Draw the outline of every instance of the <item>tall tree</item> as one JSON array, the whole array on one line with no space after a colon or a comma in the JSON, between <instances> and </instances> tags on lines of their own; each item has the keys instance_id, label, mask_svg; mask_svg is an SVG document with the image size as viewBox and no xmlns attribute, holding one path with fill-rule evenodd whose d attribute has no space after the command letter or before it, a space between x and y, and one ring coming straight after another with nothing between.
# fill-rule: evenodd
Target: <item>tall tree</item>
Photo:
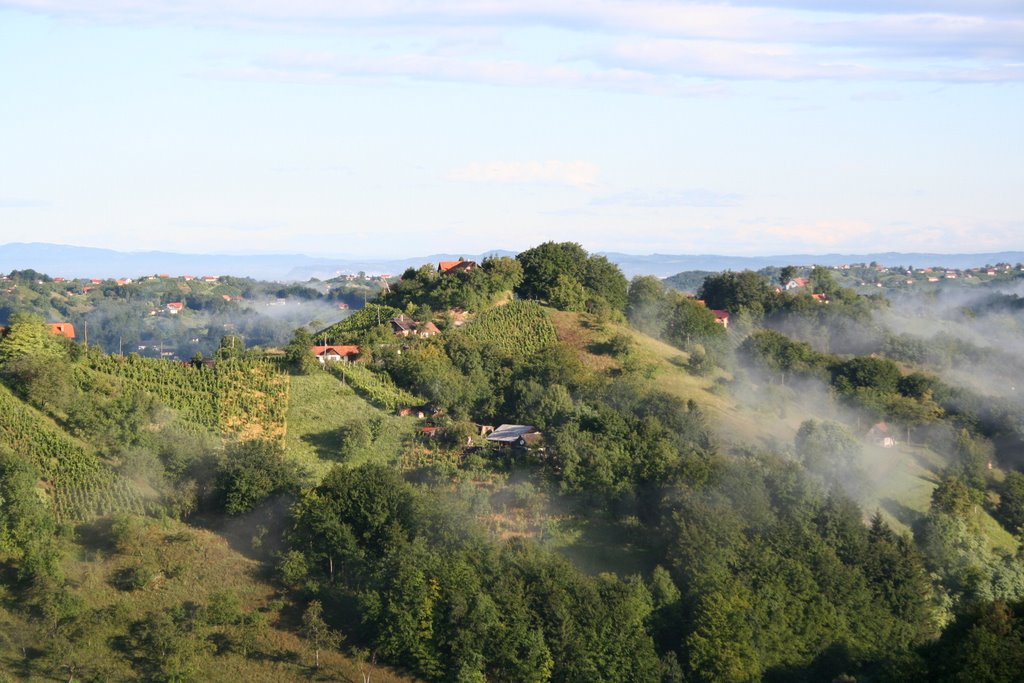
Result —
<instances>
[{"instance_id":1,"label":"tall tree","mask_svg":"<svg viewBox=\"0 0 1024 683\"><path fill-rule=\"evenodd\" d=\"M319 600L312 600L307 606L302 617L302 629L308 645L314 653L315 668L320 669L320 653L322 649L335 649L339 647L343 639L341 635L330 628L323 617L323 606Z\"/></svg>"}]
</instances>

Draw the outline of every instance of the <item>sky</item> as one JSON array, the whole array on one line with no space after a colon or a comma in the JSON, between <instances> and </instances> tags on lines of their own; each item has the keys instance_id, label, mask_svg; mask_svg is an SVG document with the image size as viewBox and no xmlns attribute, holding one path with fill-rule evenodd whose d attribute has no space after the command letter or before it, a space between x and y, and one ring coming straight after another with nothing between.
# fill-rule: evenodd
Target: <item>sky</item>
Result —
<instances>
[{"instance_id":1,"label":"sky","mask_svg":"<svg viewBox=\"0 0 1024 683\"><path fill-rule=\"evenodd\" d=\"M757 255L923 251L949 253L1024 249L1024 0L741 0L733 3L626 0L0 0L0 242L51 242L131 251L152 249L193 253L278 253L370 257L524 249L548 240L575 241L594 252Z\"/></svg>"}]
</instances>

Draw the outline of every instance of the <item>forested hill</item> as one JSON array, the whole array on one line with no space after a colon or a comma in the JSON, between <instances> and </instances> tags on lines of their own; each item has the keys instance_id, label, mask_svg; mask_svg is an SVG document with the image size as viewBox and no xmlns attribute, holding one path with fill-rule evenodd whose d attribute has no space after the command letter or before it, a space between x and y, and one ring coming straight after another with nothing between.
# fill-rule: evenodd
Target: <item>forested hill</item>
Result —
<instances>
[{"instance_id":1,"label":"forested hill","mask_svg":"<svg viewBox=\"0 0 1024 683\"><path fill-rule=\"evenodd\" d=\"M276 354L228 333L214 355L183 362L108 353L53 334L40 318L12 309L0 346L0 558L8 598L0 608L0 670L23 679L149 680L726 681L1014 681L1024 669L1024 608L1022 418L1011 339L1022 330L1013 280L976 298L892 300L843 287L842 273L825 267L705 274L691 298L652 277L626 278L614 263L575 244L548 242L518 255L411 267L357 312L309 322ZM1006 355L996 369L985 364L984 341L999 340ZM942 335L918 323L916 310L941 321ZM999 369L1003 383L977 381Z\"/></svg>"}]
</instances>

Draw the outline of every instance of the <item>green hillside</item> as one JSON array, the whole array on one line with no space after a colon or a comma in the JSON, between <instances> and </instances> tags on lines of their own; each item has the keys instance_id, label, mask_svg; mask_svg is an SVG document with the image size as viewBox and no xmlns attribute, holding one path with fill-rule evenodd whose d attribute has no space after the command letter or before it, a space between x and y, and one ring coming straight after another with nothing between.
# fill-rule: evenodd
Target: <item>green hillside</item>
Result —
<instances>
[{"instance_id":1,"label":"green hillside","mask_svg":"<svg viewBox=\"0 0 1024 683\"><path fill-rule=\"evenodd\" d=\"M290 400L287 415L286 453L307 471L318 481L336 464L354 466L372 461L387 462L387 455L397 459L403 441L411 435L412 419L395 417L393 412L385 412L365 400L353 388L352 375L353 367L349 367L346 376L348 384L340 377L327 372L319 372L309 375L297 375L290 378Z\"/></svg>"},{"instance_id":2,"label":"green hillside","mask_svg":"<svg viewBox=\"0 0 1024 683\"><path fill-rule=\"evenodd\" d=\"M431 265L409 270L384 298L414 319L437 323L412 336L395 335L378 303L317 334L303 326L273 361L231 336L214 364L106 356L54 337L41 321L18 317L0 340L0 562L8 597L0 606L0 668L21 679L162 680L400 680L371 659L425 680L565 681L940 680L945 673L978 672L955 658L979 649L955 634L996 617L1008 628L984 633L1010 652L1024 590L1019 544L1024 526L1024 479L1013 459L1024 445L1020 401L960 384L938 364L928 341L901 341L882 328L885 302L842 289L828 269L813 268L804 293L779 293L757 272L709 274L694 300L649 277L627 282L612 264L572 244L547 243L514 259L489 260L448 275ZM319 363L311 348L316 341L358 343L355 360ZM937 342L966 363L976 347ZM1007 316L1009 298L986 301Z\"/></svg>"},{"instance_id":3,"label":"green hillside","mask_svg":"<svg viewBox=\"0 0 1024 683\"><path fill-rule=\"evenodd\" d=\"M11 680L95 680L99 681L166 680L224 682L251 681L268 683L285 680L360 680L362 674L382 683L413 680L386 668L330 649L321 652L321 671L314 671L312 651L299 633L301 612L294 602L281 599L279 589L264 579L263 562L233 547L222 535L176 522L129 516L118 516L80 526L75 539L67 543L64 567L68 584L44 601L45 617L35 618L13 609L9 602L0 607L0 671Z\"/></svg>"},{"instance_id":4,"label":"green hillside","mask_svg":"<svg viewBox=\"0 0 1024 683\"><path fill-rule=\"evenodd\" d=\"M489 351L508 358L522 358L541 351L550 346L556 339L555 330L543 308L538 303L527 301L515 301L499 306L483 313L452 334L457 337L464 337L471 343L486 346Z\"/></svg>"},{"instance_id":5,"label":"green hillside","mask_svg":"<svg viewBox=\"0 0 1024 683\"><path fill-rule=\"evenodd\" d=\"M50 419L15 397L7 387L0 385L0 444L8 447L19 456L28 458L40 475L41 490L49 500L58 522L83 521L121 511L143 512L143 497L126 479L116 474L107 463L102 462L90 447L67 434Z\"/></svg>"},{"instance_id":6,"label":"green hillside","mask_svg":"<svg viewBox=\"0 0 1024 683\"><path fill-rule=\"evenodd\" d=\"M139 357L89 354L88 359L89 367L98 372L117 378L124 387L140 389L153 395L178 412L182 424L195 430L205 430L242 440L256 439L281 440L286 432L285 418L288 402L288 379L273 365L265 361L236 359L218 362L212 366L199 366Z\"/></svg>"}]
</instances>

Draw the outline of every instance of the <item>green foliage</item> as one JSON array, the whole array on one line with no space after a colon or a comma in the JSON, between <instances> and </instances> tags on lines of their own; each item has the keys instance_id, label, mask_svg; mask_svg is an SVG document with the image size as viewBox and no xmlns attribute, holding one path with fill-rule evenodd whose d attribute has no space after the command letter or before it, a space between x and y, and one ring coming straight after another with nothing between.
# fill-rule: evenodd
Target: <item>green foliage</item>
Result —
<instances>
[{"instance_id":1,"label":"green foliage","mask_svg":"<svg viewBox=\"0 0 1024 683\"><path fill-rule=\"evenodd\" d=\"M613 499L633 492L650 497L649 504L656 504L658 487L685 481L687 476L703 470L714 450L714 442L702 413L696 406L660 392L646 390L623 380L608 387L607 394L586 403L548 430L549 457L552 466L558 470L561 487L566 491Z\"/></svg>"},{"instance_id":2,"label":"green foliage","mask_svg":"<svg viewBox=\"0 0 1024 683\"><path fill-rule=\"evenodd\" d=\"M28 314L16 314L11 317L9 329L0 340L0 366L4 366L12 361L26 357L35 357L56 358L64 355L64 349L59 339L49 332L42 318Z\"/></svg>"},{"instance_id":3,"label":"green foliage","mask_svg":"<svg viewBox=\"0 0 1024 683\"><path fill-rule=\"evenodd\" d=\"M628 320L632 326L652 336L661 337L678 348L691 350L691 345L698 344L703 347L707 355L706 369L710 370L713 365L714 356L723 349L726 336L724 327L716 323L715 316L708 307L693 299L666 288L662 281L652 276L635 277L630 285L626 311Z\"/></svg>"},{"instance_id":4,"label":"green foliage","mask_svg":"<svg viewBox=\"0 0 1024 683\"><path fill-rule=\"evenodd\" d=\"M896 393L898 384L902 375L897 365L889 359L861 356L845 361L833 363L830 368L832 376L832 384L841 392L849 393L861 388L869 389L888 394Z\"/></svg>"},{"instance_id":5,"label":"green foliage","mask_svg":"<svg viewBox=\"0 0 1024 683\"><path fill-rule=\"evenodd\" d=\"M1008 604L1002 600L978 605L960 615L935 644L923 650L928 673L921 679L938 682L973 681L991 683L1009 683L1019 680L1024 667L1024 606L1020 603Z\"/></svg>"},{"instance_id":6,"label":"green foliage","mask_svg":"<svg viewBox=\"0 0 1024 683\"><path fill-rule=\"evenodd\" d=\"M768 279L756 272L747 270L738 273L730 271L708 276L698 292L698 298L704 300L710 309L723 309L735 313L746 311L758 317L771 310L775 304L776 295L769 285Z\"/></svg>"},{"instance_id":7,"label":"green foliage","mask_svg":"<svg viewBox=\"0 0 1024 683\"><path fill-rule=\"evenodd\" d=\"M390 376L386 373L374 371L370 367L359 364L331 364L327 369L354 389L359 395L379 408L392 412L398 408L420 406L426 403L424 399L396 386Z\"/></svg>"},{"instance_id":8,"label":"green foliage","mask_svg":"<svg viewBox=\"0 0 1024 683\"><path fill-rule=\"evenodd\" d=\"M690 372L698 376L706 376L714 369L714 365L709 356L704 346L699 344L691 346L689 359L687 362L687 367Z\"/></svg>"},{"instance_id":9,"label":"green foliage","mask_svg":"<svg viewBox=\"0 0 1024 683\"><path fill-rule=\"evenodd\" d=\"M865 475L861 468L862 445L842 424L830 421L819 422L812 419L802 423L795 436L795 449L798 457L809 472L821 478L828 487L840 487L849 495L857 497L864 493L867 484Z\"/></svg>"},{"instance_id":10,"label":"green foliage","mask_svg":"<svg viewBox=\"0 0 1024 683\"><path fill-rule=\"evenodd\" d=\"M575 312L582 312L586 309L587 301L587 292L581 282L567 275L559 275L556 284L548 293L547 299L550 306L559 310Z\"/></svg>"},{"instance_id":11,"label":"green foliage","mask_svg":"<svg viewBox=\"0 0 1024 683\"><path fill-rule=\"evenodd\" d=\"M148 680L169 682L191 680L196 675L195 658L198 650L197 643L191 628L181 620L176 621L170 612L163 611L151 613L145 618L134 624L127 643L138 667Z\"/></svg>"},{"instance_id":12,"label":"green foliage","mask_svg":"<svg viewBox=\"0 0 1024 683\"><path fill-rule=\"evenodd\" d=\"M331 629L323 618L323 608L321 602L313 599L307 606L302 616L302 630L309 647L315 652L315 668L320 669L320 649L335 649L341 645L342 638L339 634Z\"/></svg>"},{"instance_id":13,"label":"green foliage","mask_svg":"<svg viewBox=\"0 0 1024 683\"><path fill-rule=\"evenodd\" d=\"M784 384L787 374L815 374L821 371L825 359L813 350L809 344L791 340L781 333L768 329L761 329L749 336L739 345L738 354L750 364L777 375Z\"/></svg>"},{"instance_id":14,"label":"green foliage","mask_svg":"<svg viewBox=\"0 0 1024 683\"><path fill-rule=\"evenodd\" d=\"M39 494L36 484L39 478L38 472L28 460L20 457L5 446L0 445L0 555L14 560L19 578L37 580L53 579L60 575L60 551L54 535L55 527L54 516Z\"/></svg>"},{"instance_id":15,"label":"green foliage","mask_svg":"<svg viewBox=\"0 0 1024 683\"><path fill-rule=\"evenodd\" d=\"M363 343L364 339L376 329L384 326L386 331L390 333L390 320L403 312L399 309L389 306L371 303L339 322L316 332L312 335L318 344L358 344Z\"/></svg>"},{"instance_id":16,"label":"green foliage","mask_svg":"<svg viewBox=\"0 0 1024 683\"><path fill-rule=\"evenodd\" d=\"M297 505L291 538L293 550L304 554L325 595L344 595L356 598L372 646L384 656L431 680L487 680L510 681L582 680L595 681L650 680L660 666L644 624L651 611L651 597L641 582L624 583L611 576L587 577L566 563L531 544L516 543L491 551L460 518L438 506L439 498L405 484L394 472L378 467L364 467L351 470L336 469ZM345 581L337 581L331 572L344 573Z\"/></svg>"},{"instance_id":17,"label":"green foliage","mask_svg":"<svg viewBox=\"0 0 1024 683\"><path fill-rule=\"evenodd\" d=\"M487 257L479 266L470 268L458 268L440 274L432 264L427 264L418 269L408 268L399 281L384 297L391 306L401 309L417 308L423 310L427 320L433 311L444 311L455 309L477 312L485 310L495 303L496 299L510 292L522 282L522 268L517 260L506 257Z\"/></svg>"},{"instance_id":18,"label":"green foliage","mask_svg":"<svg viewBox=\"0 0 1024 683\"><path fill-rule=\"evenodd\" d=\"M841 289L835 278L832 270L823 266L816 265L812 269L810 276L810 287L814 293L824 294L828 297L833 298L839 294Z\"/></svg>"},{"instance_id":19,"label":"green foliage","mask_svg":"<svg viewBox=\"0 0 1024 683\"><path fill-rule=\"evenodd\" d=\"M223 509L230 515L238 515L249 511L271 496L279 494L297 494L303 475L294 463L285 459L275 443L263 441L250 441L232 445L227 450L217 471L217 488Z\"/></svg>"},{"instance_id":20,"label":"green foliage","mask_svg":"<svg viewBox=\"0 0 1024 683\"><path fill-rule=\"evenodd\" d=\"M711 310L697 301L677 295L670 294L667 311L665 311L665 339L679 348L688 349L691 342L698 342L714 348L725 336L725 328L715 322L715 317Z\"/></svg>"},{"instance_id":21,"label":"green foliage","mask_svg":"<svg viewBox=\"0 0 1024 683\"><path fill-rule=\"evenodd\" d=\"M285 348L285 357L288 365L292 372L302 375L317 371L320 363L312 353L313 338L309 331L301 327L296 329L291 340Z\"/></svg>"},{"instance_id":22,"label":"green foliage","mask_svg":"<svg viewBox=\"0 0 1024 683\"><path fill-rule=\"evenodd\" d=\"M190 365L130 356L126 357L91 355L87 358L88 366L95 371L117 379L121 391L143 391L178 411L181 425L194 432L208 432L241 439L279 440L283 437L288 399L288 377L267 361L247 359L232 361L219 361L212 367L196 368Z\"/></svg>"},{"instance_id":23,"label":"green foliage","mask_svg":"<svg viewBox=\"0 0 1024 683\"><path fill-rule=\"evenodd\" d=\"M895 536L879 519L871 531L862 526L860 510L846 499L834 495L824 500L805 479L796 464L768 456L755 456L732 462L719 470L715 486L704 492L689 491L670 502L670 518L662 531L670 541L665 553L675 586L681 589L683 610L674 622L654 622L667 629L682 628L682 642L674 645L684 672L697 680L755 680L785 671L792 679L829 680L858 670L861 661L895 656L926 640L931 631L928 583L923 564L908 540ZM655 633L658 642L671 642L677 631Z\"/></svg>"},{"instance_id":24,"label":"green foliage","mask_svg":"<svg viewBox=\"0 0 1024 683\"><path fill-rule=\"evenodd\" d=\"M521 298L542 300L557 308L564 310L578 310L581 303L589 308L599 307L602 303L619 312L624 311L627 297L627 281L618 268L604 257L588 254L579 244L567 242L561 243L547 242L518 254L516 258L523 270L523 280L515 291Z\"/></svg>"},{"instance_id":25,"label":"green foliage","mask_svg":"<svg viewBox=\"0 0 1024 683\"><path fill-rule=\"evenodd\" d=\"M504 358L522 359L543 351L556 342L557 338L554 328L542 307L531 301L515 301L486 312L451 335L455 337L460 337L473 344L486 347L489 352Z\"/></svg>"},{"instance_id":26,"label":"green foliage","mask_svg":"<svg viewBox=\"0 0 1024 683\"><path fill-rule=\"evenodd\" d=\"M0 386L0 442L29 460L52 490L52 503L57 519L61 521L79 521L121 510L142 511L142 499L128 481L118 476L84 445L71 437L52 422L19 400L5 386Z\"/></svg>"},{"instance_id":27,"label":"green foliage","mask_svg":"<svg viewBox=\"0 0 1024 683\"><path fill-rule=\"evenodd\" d=\"M1000 489L1000 500L998 508L999 515L1013 533L1018 534L1024 529L1024 473L1014 471L1008 473Z\"/></svg>"}]
</instances>

